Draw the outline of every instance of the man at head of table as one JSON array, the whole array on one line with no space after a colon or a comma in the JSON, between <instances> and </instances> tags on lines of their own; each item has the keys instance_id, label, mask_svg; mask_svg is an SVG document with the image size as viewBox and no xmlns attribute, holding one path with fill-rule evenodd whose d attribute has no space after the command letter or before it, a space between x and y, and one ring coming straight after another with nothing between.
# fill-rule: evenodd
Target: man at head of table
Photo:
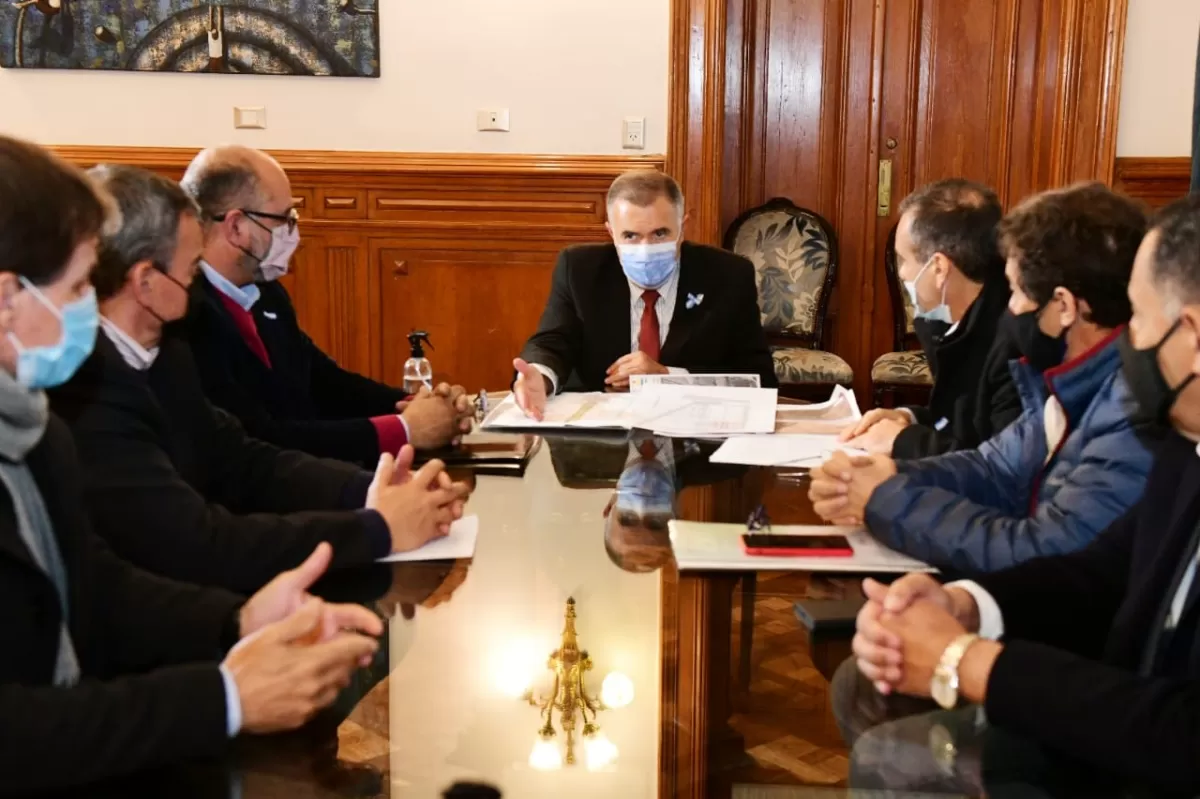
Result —
<instances>
[{"instance_id":1,"label":"man at head of table","mask_svg":"<svg viewBox=\"0 0 1200 799\"><path fill-rule=\"evenodd\" d=\"M591 391L628 390L630 376L675 373L738 373L759 375L763 386L777 386L773 363L762 327L754 267L748 260L725 251L684 241L681 234L686 217L682 192L673 178L654 170L635 170L617 177L607 194L607 227L612 243L576 245L563 250L553 273L550 296L538 327L515 362L514 397L529 416L540 420L548 397L562 390Z\"/></svg>"}]
</instances>

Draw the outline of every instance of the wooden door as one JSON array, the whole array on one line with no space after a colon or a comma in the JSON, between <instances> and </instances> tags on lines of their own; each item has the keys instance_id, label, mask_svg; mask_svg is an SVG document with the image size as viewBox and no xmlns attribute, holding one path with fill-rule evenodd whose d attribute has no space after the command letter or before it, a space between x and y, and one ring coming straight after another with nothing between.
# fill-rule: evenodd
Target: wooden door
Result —
<instances>
[{"instance_id":1,"label":"wooden door","mask_svg":"<svg viewBox=\"0 0 1200 799\"><path fill-rule=\"evenodd\" d=\"M1084 179L1111 180L1115 151L1115 123L1127 0L674 0L668 170L681 181L693 212L687 233L692 239L717 243L737 213L779 195L824 214L838 235L840 260L826 346L851 363L860 400L870 397L869 371L875 358L892 348L892 313L882 265L883 248L898 203L914 186L943 177L962 176L988 182L1008 204L1036 190ZM892 165L891 205L880 213L878 175L883 159Z\"/></svg>"},{"instance_id":2,"label":"wooden door","mask_svg":"<svg viewBox=\"0 0 1200 799\"><path fill-rule=\"evenodd\" d=\"M891 173L890 204L885 211L877 193L873 267L863 291L875 313L860 326L867 348L858 354L862 363L893 347L893 316L882 263L886 239L897 220L896 207L910 191L932 181L958 176L994 187L1006 207L1039 190L1083 179L1111 180L1115 138L1105 126L1111 100L1103 87L1104 67L1116 56L1112 38L1119 4L1098 0L1071 2L1040 0L889 0L885 3L880 71L880 129L876 177ZM1082 36L1082 27L1106 31L1093 41ZM1064 71L1077 58L1078 71L1072 76ZM891 169L879 170L880 161Z\"/></svg>"}]
</instances>

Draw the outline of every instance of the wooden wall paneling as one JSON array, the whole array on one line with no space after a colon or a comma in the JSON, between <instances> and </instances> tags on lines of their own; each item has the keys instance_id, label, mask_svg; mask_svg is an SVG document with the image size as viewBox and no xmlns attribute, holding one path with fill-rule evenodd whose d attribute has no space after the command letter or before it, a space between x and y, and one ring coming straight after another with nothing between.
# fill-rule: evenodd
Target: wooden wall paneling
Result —
<instances>
[{"instance_id":1,"label":"wooden wall paneling","mask_svg":"<svg viewBox=\"0 0 1200 799\"><path fill-rule=\"evenodd\" d=\"M1127 157L1115 159L1113 186L1117 189L1142 200L1156 209L1188 194L1190 186L1191 157L1179 157Z\"/></svg>"},{"instance_id":2,"label":"wooden wall paneling","mask_svg":"<svg viewBox=\"0 0 1200 799\"><path fill-rule=\"evenodd\" d=\"M435 380L455 380L470 391L507 389L514 375L511 363L539 319L549 293L550 276L558 247L556 242L459 242L373 238L370 243L371 261L375 266L379 302L381 378L390 384L401 385L403 363L409 356L408 333L415 328L428 331L434 348L426 354L433 364Z\"/></svg>"},{"instance_id":3,"label":"wooden wall paneling","mask_svg":"<svg viewBox=\"0 0 1200 799\"><path fill-rule=\"evenodd\" d=\"M568 244L604 239L604 196L614 176L631 168L663 168L661 157L367 153L308 151L273 151L289 174L301 219L302 242L285 285L292 296L301 324L314 341L346 368L399 383L408 353L406 335L416 325L430 329L436 349L429 354L438 375L471 387L506 388L511 378L511 360L535 326L545 299L557 251ZM178 179L196 151L182 148L123 148L63 146L54 149L82 167L106 161L141 166Z\"/></svg>"}]
</instances>

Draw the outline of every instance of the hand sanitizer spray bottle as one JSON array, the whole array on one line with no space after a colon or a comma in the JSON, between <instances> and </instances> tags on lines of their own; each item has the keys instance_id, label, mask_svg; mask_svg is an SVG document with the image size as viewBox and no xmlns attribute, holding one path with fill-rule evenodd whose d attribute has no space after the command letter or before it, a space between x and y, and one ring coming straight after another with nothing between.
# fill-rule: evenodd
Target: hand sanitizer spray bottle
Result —
<instances>
[{"instance_id":1,"label":"hand sanitizer spray bottle","mask_svg":"<svg viewBox=\"0 0 1200 799\"><path fill-rule=\"evenodd\" d=\"M403 370L403 390L410 395L416 395L423 387L432 390L432 369L430 361L426 358L423 347L428 346L433 349L428 333L424 331L413 331L407 336L410 344L410 358L405 362Z\"/></svg>"}]
</instances>

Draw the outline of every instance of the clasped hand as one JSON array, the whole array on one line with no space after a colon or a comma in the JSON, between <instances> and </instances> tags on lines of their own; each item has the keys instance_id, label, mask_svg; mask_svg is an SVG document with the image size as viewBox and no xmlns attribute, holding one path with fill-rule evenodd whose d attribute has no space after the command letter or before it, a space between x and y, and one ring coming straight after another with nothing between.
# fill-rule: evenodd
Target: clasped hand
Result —
<instances>
[{"instance_id":1,"label":"clasped hand","mask_svg":"<svg viewBox=\"0 0 1200 799\"><path fill-rule=\"evenodd\" d=\"M808 495L816 512L823 520L841 524L853 525L863 523L866 507L875 489L897 472L895 463L891 458L882 455L862 456L852 456L840 451L834 453L830 459L810 472L811 481Z\"/></svg>"},{"instance_id":2,"label":"clasped hand","mask_svg":"<svg viewBox=\"0 0 1200 799\"><path fill-rule=\"evenodd\" d=\"M246 602L238 616L241 641L228 654L224 664L236 686L242 713L242 728L251 733L266 733L299 727L321 709L331 704L359 667L369 664L379 646L375 638L383 633L383 624L375 614L359 605L326 603L310 594L309 589L325 573L334 552L328 543L322 543L302 565L278 576Z\"/></svg>"},{"instance_id":3,"label":"clasped hand","mask_svg":"<svg viewBox=\"0 0 1200 799\"><path fill-rule=\"evenodd\" d=\"M450 444L457 444L462 435L470 433L473 427L474 408L463 386L441 383L433 391L423 388L416 394L396 404L396 411L406 422L413 446L419 449L435 449Z\"/></svg>"}]
</instances>

